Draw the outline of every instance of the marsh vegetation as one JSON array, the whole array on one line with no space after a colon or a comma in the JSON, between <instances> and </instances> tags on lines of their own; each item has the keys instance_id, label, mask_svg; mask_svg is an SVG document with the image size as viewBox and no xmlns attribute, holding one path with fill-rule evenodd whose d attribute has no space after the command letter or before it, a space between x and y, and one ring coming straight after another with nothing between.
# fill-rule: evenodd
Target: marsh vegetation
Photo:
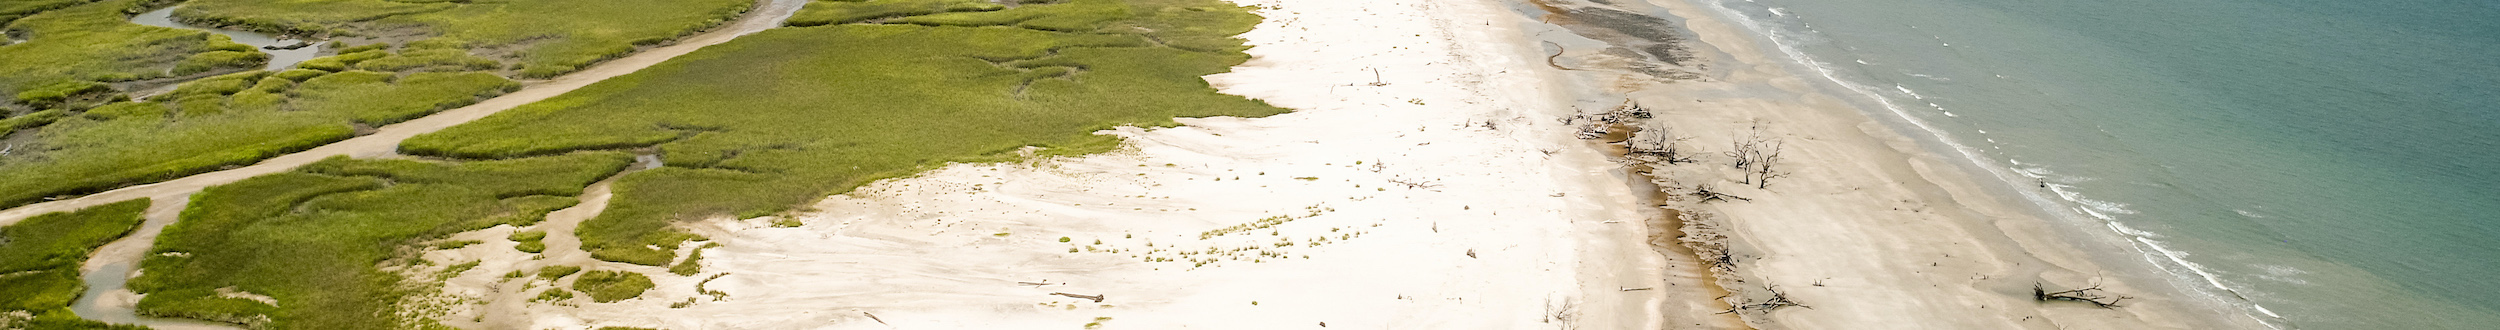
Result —
<instances>
[{"instance_id":1,"label":"marsh vegetation","mask_svg":"<svg viewBox=\"0 0 2500 330\"><path fill-rule=\"evenodd\" d=\"M651 68L465 125L410 139L401 148L408 154L464 159L515 159L585 150L657 148L666 166L621 177L612 206L577 229L585 249L604 260L663 267L678 256L677 247L696 236L671 227L674 222L722 216L749 217L768 215L878 179L907 174L949 163L1010 160L1025 146L1043 146L1042 154L1079 154L1108 150L1118 145L1117 138L1090 133L1119 125L1170 126L1172 117L1269 115L1284 112L1261 102L1217 93L1198 76L1224 72L1247 58L1234 35L1248 30L1259 19L1242 8L1211 0L1081 0L975 12L955 12L882 18L877 22L769 30L704 50ZM882 2L814 2L806 12Z\"/></svg>"},{"instance_id":2,"label":"marsh vegetation","mask_svg":"<svg viewBox=\"0 0 2500 330\"><path fill-rule=\"evenodd\" d=\"M0 207L12 207L58 197L85 194L237 166L351 137L369 129L465 105L519 88L511 78L548 78L712 27L736 17L752 4L744 0L633 1L411 2L351 0L270 2L221 0L175 1L118 0L87 3L39 1L0 5L10 38L26 41L1 45L0 92L14 97L0 103L0 175ZM218 34L129 23L130 15L175 4L175 21L313 39L339 40L326 56L299 63L299 69L275 73L259 71L269 54ZM153 92L176 82L171 92Z\"/></svg>"},{"instance_id":3,"label":"marsh vegetation","mask_svg":"<svg viewBox=\"0 0 2500 330\"><path fill-rule=\"evenodd\" d=\"M332 158L292 172L263 176L208 189L196 196L177 223L167 227L129 287L148 296L138 303L142 314L203 319L280 329L360 329L387 328L416 323L396 317L396 305L408 292L400 289L412 280L385 268L416 262L410 256L427 242L450 234L508 223L510 215L546 212L522 201L528 196L567 196L579 193L582 186L623 169L632 156L614 152L589 152L519 160L452 163L411 160L358 160ZM222 287L271 297L275 304L217 294Z\"/></svg>"},{"instance_id":4,"label":"marsh vegetation","mask_svg":"<svg viewBox=\"0 0 2500 330\"><path fill-rule=\"evenodd\" d=\"M84 210L38 215L0 229L0 328L22 329L104 329L139 328L135 326L114 326L82 319L70 311L69 307L85 288L79 268L97 248L129 234L144 220L142 214L150 204L149 200L141 199L92 207Z\"/></svg>"}]
</instances>

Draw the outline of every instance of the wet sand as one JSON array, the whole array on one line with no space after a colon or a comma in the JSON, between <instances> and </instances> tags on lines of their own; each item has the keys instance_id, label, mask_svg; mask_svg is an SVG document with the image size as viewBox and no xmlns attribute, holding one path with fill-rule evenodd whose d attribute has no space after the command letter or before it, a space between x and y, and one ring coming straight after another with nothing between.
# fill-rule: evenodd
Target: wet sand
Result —
<instances>
[{"instance_id":1,"label":"wet sand","mask_svg":"<svg viewBox=\"0 0 2500 330\"><path fill-rule=\"evenodd\" d=\"M1654 111L1655 119L1629 121L1631 125L1674 133L1701 163L1658 166L1649 177L1672 198L1661 205L1717 224L1728 237L1732 266L1718 282L1738 294L1726 298L1735 305L1766 306L1774 292L1801 306L1753 309L1740 313L1755 328L1838 329L2191 329L2251 327L2216 317L2204 306L2176 298L2163 283L2133 283L2104 275L2111 269L2082 250L2095 247L2066 241L2024 200L1988 189L1993 182L1870 117L1867 113L1816 84L1819 77L1794 72L1778 52L1688 1L1661 0L1622 9L1639 12L1663 11L1683 33L1668 35L1625 33L1643 28L1610 15L1582 15L1592 7L1615 7L1575 1L1539 1L1557 27L1539 36L1556 45L1576 45L1555 60L1579 82L1592 88L1579 97L1584 109L1601 109L1630 98ZM1729 166L1731 145L1757 124L1771 137L1785 142L1777 168L1790 174L1759 188ZM2120 308L2106 309L2079 302L2040 302L2032 294L2034 284L2057 290L2087 287L2097 283L2111 294L2129 296ZM1651 49L1661 39L1687 38L1691 59L1639 54L1604 48ZM1702 185L1751 201L1704 202L1691 193Z\"/></svg>"}]
</instances>

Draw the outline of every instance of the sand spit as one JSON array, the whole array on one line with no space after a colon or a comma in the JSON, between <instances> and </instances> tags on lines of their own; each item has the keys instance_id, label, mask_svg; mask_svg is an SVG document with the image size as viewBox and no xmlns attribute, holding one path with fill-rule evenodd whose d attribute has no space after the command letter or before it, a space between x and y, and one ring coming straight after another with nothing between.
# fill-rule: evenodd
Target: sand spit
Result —
<instances>
[{"instance_id":1,"label":"sand spit","mask_svg":"<svg viewBox=\"0 0 2500 330\"><path fill-rule=\"evenodd\" d=\"M1553 119L1570 113L1519 17L1491 2L1249 0L1268 20L1247 35L1257 58L1229 73L1207 77L1221 90L1297 110L1275 117L1185 119L1181 128L1107 130L1128 139L1128 148L1109 154L1005 164L955 165L910 178L885 180L821 202L793 228L773 227L773 219L716 220L692 226L724 246L707 250L702 274L655 276L659 287L638 300L533 308L531 329L633 326L679 329L909 328L918 329L1116 328L1145 329L1241 328L1595 329L1734 326L1734 318L1706 316L1719 310L1691 258L1669 258L1651 250L1649 226L1656 215L1628 185L1620 166Z\"/></svg>"},{"instance_id":2,"label":"sand spit","mask_svg":"<svg viewBox=\"0 0 2500 330\"><path fill-rule=\"evenodd\" d=\"M1554 45L1579 45L1557 56L1556 65L1570 68L1574 81L1599 87L1582 97L1582 108L1600 111L1628 98L1647 106L1654 118L1624 121L1659 135L1687 139L1677 143L1699 163L1660 165L1647 172L1669 199L1661 205L1680 210L1695 234L1724 234L1723 246L1730 254L1719 284L1738 293L1727 298L1753 327L1809 329L2160 329L2257 328L2258 324L2227 319L2206 304L2185 300L2163 281L2119 274L2082 250L2122 248L2069 241L2024 200L1984 189L1990 183L1956 165L1960 160L1935 154L1817 86L1817 77L1791 72L1781 54L1690 2L1659 0L1630 11L1672 13L1697 42L1687 43L1702 60L1639 57L1620 48L1653 49L1656 38L1624 38L1625 24L1586 19L1591 2L1536 1L1555 23L1604 26L1554 26L1537 36ZM1785 142L1777 168L1788 176L1773 179L1766 189L1747 183L1726 154L1744 133L1759 125L1767 137ZM2038 302L2032 294L2035 283L2053 291L2097 285L2114 295L2128 295L2121 308L2106 309L2079 302ZM1693 68L1704 74L1697 79L1661 79L1659 67ZM1695 190L1706 185L1715 191L1751 199L1705 202ZM1777 307L1774 295L1801 306Z\"/></svg>"}]
</instances>

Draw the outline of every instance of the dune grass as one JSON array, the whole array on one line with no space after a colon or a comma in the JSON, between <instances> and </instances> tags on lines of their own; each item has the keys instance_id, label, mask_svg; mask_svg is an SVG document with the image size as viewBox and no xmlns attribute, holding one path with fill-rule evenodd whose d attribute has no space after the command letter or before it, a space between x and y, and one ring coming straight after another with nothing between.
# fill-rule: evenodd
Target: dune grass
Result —
<instances>
[{"instance_id":1,"label":"dune grass","mask_svg":"<svg viewBox=\"0 0 2500 330\"><path fill-rule=\"evenodd\" d=\"M37 143L18 146L14 153L0 158L0 208L41 201L44 197L90 193L237 166L353 137L353 125L381 126L468 104L519 88L519 84L487 73L469 72L418 72L401 76L389 73L353 70L326 74L246 72L204 78L180 85L173 91L142 101L108 104L74 116L55 114L36 136Z\"/></svg>"},{"instance_id":2,"label":"dune grass","mask_svg":"<svg viewBox=\"0 0 2500 330\"><path fill-rule=\"evenodd\" d=\"M713 27L735 18L753 4L751 0L598 0L468 1L316 0L192 0L173 14L186 21L279 33L314 35L368 36L401 34L413 31L427 37L409 44L441 45L463 50L511 50L510 64L522 77L547 77L572 72L590 64L628 54L638 46L655 44Z\"/></svg>"},{"instance_id":3,"label":"dune grass","mask_svg":"<svg viewBox=\"0 0 2500 330\"><path fill-rule=\"evenodd\" d=\"M407 141L401 149L412 154L475 159L509 159L596 149L658 147L666 167L629 174L619 180L611 207L576 230L586 249L601 259L661 267L676 258L675 246L698 237L670 227L674 221L720 216L754 217L774 213L881 178L907 174L951 162L1005 160L1023 146L1043 146L1058 154L1109 150L1117 139L1090 133L1118 125L1169 125L1173 117L1269 115L1284 112L1261 102L1217 93L1198 76L1222 72L1246 59L1234 34L1246 31L1259 20L1244 9L1213 0L1143 0L1124 2L1082 0L1068 4L1030 5L993 12L1002 15L1094 15L1068 21L1101 21L1102 32L1072 33L1004 26L981 27L851 24L769 30L558 97ZM1152 40L1194 39L1228 42L1196 50L1162 46Z\"/></svg>"},{"instance_id":4,"label":"dune grass","mask_svg":"<svg viewBox=\"0 0 2500 330\"><path fill-rule=\"evenodd\" d=\"M292 172L262 176L204 190L183 213L183 220L167 228L142 266L145 274L131 282L131 289L148 295L138 303L142 314L222 321L272 329L379 329L416 324L397 313L407 279L381 266L405 259L425 241L498 224L502 216L522 211L506 201L526 195L577 195L581 187L623 169L632 156L614 152L591 152L517 160L453 163L406 160L352 160L341 157L318 162ZM275 307L250 300L218 297L214 290L227 287L268 296L280 302Z\"/></svg>"},{"instance_id":5,"label":"dune grass","mask_svg":"<svg viewBox=\"0 0 2500 330\"><path fill-rule=\"evenodd\" d=\"M92 207L72 212L60 212L34 216L0 229L0 313L25 312L36 316L21 327L28 329L66 329L113 328L103 323L81 319L67 309L85 288L79 269L95 249L131 233L144 221L143 214L150 204L150 200L138 199Z\"/></svg>"},{"instance_id":6,"label":"dune grass","mask_svg":"<svg viewBox=\"0 0 2500 330\"><path fill-rule=\"evenodd\" d=\"M89 93L65 94L40 90L65 84L83 86L193 74L220 69L238 69L256 67L264 63L267 55L223 36L205 32L146 26L128 22L128 16L146 9L150 2L139 0L109 0L96 2L22 1L0 2L0 19L21 14L28 15L7 23L6 30L24 38L25 42L0 46L0 71L0 95L10 95L9 104L36 109L76 106L57 102ZM82 90L96 94L119 94L105 88Z\"/></svg>"}]
</instances>

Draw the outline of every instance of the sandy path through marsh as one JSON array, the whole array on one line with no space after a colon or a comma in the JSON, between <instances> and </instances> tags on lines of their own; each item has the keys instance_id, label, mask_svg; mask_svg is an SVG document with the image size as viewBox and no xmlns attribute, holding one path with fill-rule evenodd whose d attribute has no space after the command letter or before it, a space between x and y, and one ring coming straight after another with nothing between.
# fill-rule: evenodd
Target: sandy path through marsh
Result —
<instances>
[{"instance_id":1,"label":"sandy path through marsh","mask_svg":"<svg viewBox=\"0 0 2500 330\"><path fill-rule=\"evenodd\" d=\"M499 112L550 98L602 81L636 71L708 46L722 43L744 35L776 27L807 1L803 0L762 0L738 20L711 31L679 40L674 44L650 49L628 56L597 64L581 71L542 81L529 82L523 89L474 104L379 128L375 133L265 160L249 166L200 174L149 184L126 187L76 198L27 205L0 212L0 226L8 225L34 215L77 210L93 206L141 198L161 198L191 194L205 188L257 176L285 171L329 157L343 155L359 158L393 157L399 143L408 138L476 120Z\"/></svg>"}]
</instances>

